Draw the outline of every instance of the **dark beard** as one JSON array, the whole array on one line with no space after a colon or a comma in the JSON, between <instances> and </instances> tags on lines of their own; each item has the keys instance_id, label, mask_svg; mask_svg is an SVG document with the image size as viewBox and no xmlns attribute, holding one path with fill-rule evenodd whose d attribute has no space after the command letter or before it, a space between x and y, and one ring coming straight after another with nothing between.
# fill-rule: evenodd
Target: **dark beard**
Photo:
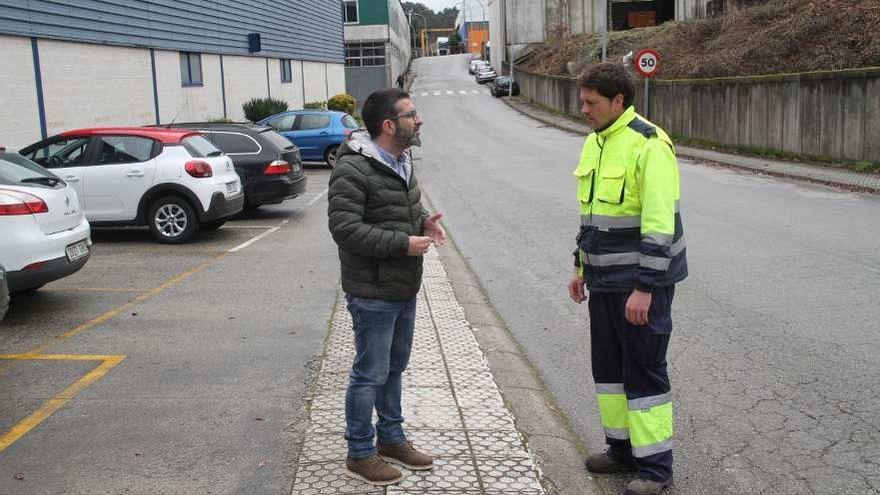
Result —
<instances>
[{"instance_id":1,"label":"dark beard","mask_svg":"<svg viewBox=\"0 0 880 495\"><path fill-rule=\"evenodd\" d=\"M415 130L411 131L405 131L399 128L395 136L395 142L400 148L405 149L409 148L413 146L421 146L421 142L420 137Z\"/></svg>"}]
</instances>

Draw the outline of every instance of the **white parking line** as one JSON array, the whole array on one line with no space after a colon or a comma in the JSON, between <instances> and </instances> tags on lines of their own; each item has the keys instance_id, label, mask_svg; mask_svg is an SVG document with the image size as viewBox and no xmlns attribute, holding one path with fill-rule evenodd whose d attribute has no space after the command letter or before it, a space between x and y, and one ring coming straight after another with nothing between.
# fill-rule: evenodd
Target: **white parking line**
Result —
<instances>
[{"instance_id":1,"label":"white parking line","mask_svg":"<svg viewBox=\"0 0 880 495\"><path fill-rule=\"evenodd\" d=\"M306 206L309 207L313 205L316 202L325 194L329 191L329 188L325 188L324 190L311 200L308 202Z\"/></svg>"},{"instance_id":2,"label":"white parking line","mask_svg":"<svg viewBox=\"0 0 880 495\"><path fill-rule=\"evenodd\" d=\"M449 90L448 90L445 92L449 95L453 95L454 93L453 91Z\"/></svg>"},{"instance_id":3,"label":"white parking line","mask_svg":"<svg viewBox=\"0 0 880 495\"><path fill-rule=\"evenodd\" d=\"M427 96L428 94L428 92L423 92L422 91L421 96Z\"/></svg>"},{"instance_id":4,"label":"white parking line","mask_svg":"<svg viewBox=\"0 0 880 495\"><path fill-rule=\"evenodd\" d=\"M463 95L467 95L467 91L463 90L459 90L459 93Z\"/></svg>"},{"instance_id":5,"label":"white parking line","mask_svg":"<svg viewBox=\"0 0 880 495\"><path fill-rule=\"evenodd\" d=\"M472 90L472 93L475 94L479 94L481 93L477 90Z\"/></svg>"},{"instance_id":6,"label":"white parking line","mask_svg":"<svg viewBox=\"0 0 880 495\"><path fill-rule=\"evenodd\" d=\"M439 91L435 91L433 94L436 96L440 96L441 94L441 92Z\"/></svg>"},{"instance_id":7,"label":"white parking line","mask_svg":"<svg viewBox=\"0 0 880 495\"><path fill-rule=\"evenodd\" d=\"M251 245L265 237L271 234L280 230L280 227L273 227L267 231L260 234L245 242L235 247L231 248L228 252L230 253L234 253L243 249Z\"/></svg>"}]
</instances>

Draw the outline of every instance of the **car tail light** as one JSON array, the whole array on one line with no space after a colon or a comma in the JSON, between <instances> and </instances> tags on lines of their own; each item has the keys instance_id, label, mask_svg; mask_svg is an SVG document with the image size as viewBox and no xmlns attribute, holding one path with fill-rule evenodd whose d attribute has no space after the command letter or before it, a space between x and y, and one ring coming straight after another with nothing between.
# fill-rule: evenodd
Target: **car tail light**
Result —
<instances>
[{"instance_id":1,"label":"car tail light","mask_svg":"<svg viewBox=\"0 0 880 495\"><path fill-rule=\"evenodd\" d=\"M185 167L187 173L191 176L195 178L203 178L212 177L213 174L212 169L210 164L206 162L198 160L194 160L186 162Z\"/></svg>"},{"instance_id":2,"label":"car tail light","mask_svg":"<svg viewBox=\"0 0 880 495\"><path fill-rule=\"evenodd\" d=\"M343 130L343 134L347 136L348 135L352 133L354 131L351 129L347 129L347 128Z\"/></svg>"},{"instance_id":3,"label":"car tail light","mask_svg":"<svg viewBox=\"0 0 880 495\"><path fill-rule=\"evenodd\" d=\"M6 190L0 190L0 216L23 215L46 213L49 211L47 204L40 198L34 195L25 192Z\"/></svg>"},{"instance_id":4,"label":"car tail light","mask_svg":"<svg viewBox=\"0 0 880 495\"><path fill-rule=\"evenodd\" d=\"M272 162L266 167L264 171L264 175L285 175L291 173L291 168L287 161L281 160L277 160Z\"/></svg>"},{"instance_id":5,"label":"car tail light","mask_svg":"<svg viewBox=\"0 0 880 495\"><path fill-rule=\"evenodd\" d=\"M22 269L23 271L36 270L41 268L45 265L46 265L47 261L42 261L38 262L32 263L26 266Z\"/></svg>"}]
</instances>

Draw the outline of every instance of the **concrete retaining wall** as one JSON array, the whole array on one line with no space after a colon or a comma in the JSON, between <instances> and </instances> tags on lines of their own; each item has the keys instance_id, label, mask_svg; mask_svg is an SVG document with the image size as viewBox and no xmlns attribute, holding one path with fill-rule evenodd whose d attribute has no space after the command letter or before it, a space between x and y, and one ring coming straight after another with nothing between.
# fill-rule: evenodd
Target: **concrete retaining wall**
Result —
<instances>
[{"instance_id":1,"label":"concrete retaining wall","mask_svg":"<svg viewBox=\"0 0 880 495\"><path fill-rule=\"evenodd\" d=\"M638 81L635 108L670 133L720 144L839 159L880 161L880 73L880 68L866 69L772 76L702 80L660 80L651 82L649 102L651 107L645 111L642 101L643 83ZM543 76L520 71L516 75L524 97L569 115L580 117L577 83L575 79Z\"/></svg>"}]
</instances>

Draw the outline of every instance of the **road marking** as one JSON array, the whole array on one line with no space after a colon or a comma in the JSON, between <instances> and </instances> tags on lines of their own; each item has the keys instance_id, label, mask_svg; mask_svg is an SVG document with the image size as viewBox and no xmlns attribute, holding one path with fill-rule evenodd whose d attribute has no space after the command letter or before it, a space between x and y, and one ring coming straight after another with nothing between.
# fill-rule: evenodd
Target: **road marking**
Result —
<instances>
[{"instance_id":1,"label":"road marking","mask_svg":"<svg viewBox=\"0 0 880 495\"><path fill-rule=\"evenodd\" d=\"M63 355L29 354L0 355L0 359L19 360L78 360L101 361L101 364L78 380L44 404L34 412L16 424L0 437L0 453L48 418L67 403L77 394L104 376L127 357L123 355Z\"/></svg>"},{"instance_id":2,"label":"road marking","mask_svg":"<svg viewBox=\"0 0 880 495\"><path fill-rule=\"evenodd\" d=\"M428 92L423 92L422 91L421 96L428 96Z\"/></svg>"},{"instance_id":3,"label":"road marking","mask_svg":"<svg viewBox=\"0 0 880 495\"><path fill-rule=\"evenodd\" d=\"M316 202L325 194L329 191L329 188L325 188L324 190L307 203L306 207L310 207L311 206Z\"/></svg>"},{"instance_id":4,"label":"road marking","mask_svg":"<svg viewBox=\"0 0 880 495\"><path fill-rule=\"evenodd\" d=\"M228 252L233 253L237 252L251 245L273 233L280 230L280 226L278 227L273 227L267 231L262 233L239 245L230 249Z\"/></svg>"},{"instance_id":5,"label":"road marking","mask_svg":"<svg viewBox=\"0 0 880 495\"><path fill-rule=\"evenodd\" d=\"M441 92L439 91L435 91L433 94L436 96L440 96L441 94Z\"/></svg>"},{"instance_id":6,"label":"road marking","mask_svg":"<svg viewBox=\"0 0 880 495\"><path fill-rule=\"evenodd\" d=\"M43 288L40 292L119 292L123 293L132 292L145 292L150 289L136 288Z\"/></svg>"},{"instance_id":7,"label":"road marking","mask_svg":"<svg viewBox=\"0 0 880 495\"><path fill-rule=\"evenodd\" d=\"M220 228L224 230L229 229L260 229L258 230L270 229L274 227L273 225L225 225Z\"/></svg>"},{"instance_id":8,"label":"road marking","mask_svg":"<svg viewBox=\"0 0 880 495\"><path fill-rule=\"evenodd\" d=\"M479 94L481 93L477 90L472 90L472 93L475 94Z\"/></svg>"},{"instance_id":9,"label":"road marking","mask_svg":"<svg viewBox=\"0 0 880 495\"><path fill-rule=\"evenodd\" d=\"M453 91L449 90L448 90L445 92L449 95L453 95L454 93Z\"/></svg>"},{"instance_id":10,"label":"road marking","mask_svg":"<svg viewBox=\"0 0 880 495\"><path fill-rule=\"evenodd\" d=\"M459 90L459 93L463 95L466 95L467 93L467 91L465 90Z\"/></svg>"}]
</instances>

